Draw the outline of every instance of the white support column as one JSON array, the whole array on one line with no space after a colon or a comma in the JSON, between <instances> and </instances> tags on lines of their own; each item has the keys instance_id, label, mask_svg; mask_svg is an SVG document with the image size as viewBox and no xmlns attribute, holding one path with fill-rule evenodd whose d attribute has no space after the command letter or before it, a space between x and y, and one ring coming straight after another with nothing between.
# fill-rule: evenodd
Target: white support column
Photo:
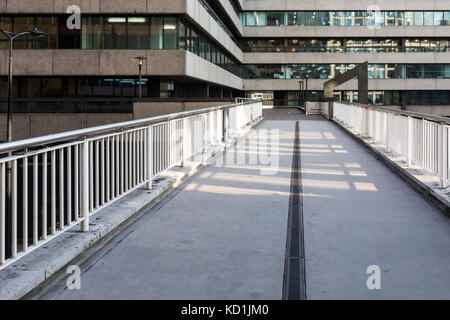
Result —
<instances>
[{"instance_id":1,"label":"white support column","mask_svg":"<svg viewBox=\"0 0 450 320\"><path fill-rule=\"evenodd\" d=\"M445 125L441 123L438 127L438 173L440 185L441 188L445 188L447 187L446 182L447 156L448 152L447 147L447 130Z\"/></svg>"},{"instance_id":2,"label":"white support column","mask_svg":"<svg viewBox=\"0 0 450 320\"><path fill-rule=\"evenodd\" d=\"M147 168L146 173L147 171L147 182L146 187L147 191L152 189L152 178L153 158L153 128L151 125L147 130L147 157L147 162L146 164Z\"/></svg>"},{"instance_id":3,"label":"white support column","mask_svg":"<svg viewBox=\"0 0 450 320\"><path fill-rule=\"evenodd\" d=\"M82 219L84 219L81 223L81 232L88 232L89 230L89 179L89 143L90 142L86 141L80 145L80 207L80 215ZM111 173L109 172L106 174L108 175Z\"/></svg>"},{"instance_id":4,"label":"white support column","mask_svg":"<svg viewBox=\"0 0 450 320\"><path fill-rule=\"evenodd\" d=\"M390 152L389 143L389 115L387 111L385 114L385 118L386 124L385 122L386 138L386 152L388 153Z\"/></svg>"},{"instance_id":5,"label":"white support column","mask_svg":"<svg viewBox=\"0 0 450 320\"><path fill-rule=\"evenodd\" d=\"M407 165L410 166L412 165L412 155L413 135L413 122L412 117L408 116L407 119L407 133L406 137L407 141Z\"/></svg>"}]
</instances>

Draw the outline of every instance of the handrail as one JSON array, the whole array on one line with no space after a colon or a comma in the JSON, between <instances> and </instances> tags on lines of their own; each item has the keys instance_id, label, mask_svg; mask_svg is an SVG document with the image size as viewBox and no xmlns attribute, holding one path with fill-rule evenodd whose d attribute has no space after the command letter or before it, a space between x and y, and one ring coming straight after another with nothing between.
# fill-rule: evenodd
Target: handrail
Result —
<instances>
[{"instance_id":1,"label":"handrail","mask_svg":"<svg viewBox=\"0 0 450 320\"><path fill-rule=\"evenodd\" d=\"M355 103L344 101L335 101L337 102L353 106L363 107L369 109L383 111L414 118L423 119L435 122L449 124L450 126L450 118L446 117L423 113L417 112L398 109L380 106Z\"/></svg>"},{"instance_id":2,"label":"handrail","mask_svg":"<svg viewBox=\"0 0 450 320\"><path fill-rule=\"evenodd\" d=\"M37 146L64 141L76 138L80 138L84 139L90 136L98 134L105 133L109 131L122 130L129 128L177 119L185 117L192 116L213 111L220 110L236 106L236 104L229 104L220 106L204 108L191 111L187 111L146 118L122 122L99 126L81 129L31 138L16 141L1 143L0 146L0 154ZM243 104L249 104L253 102L246 102Z\"/></svg>"},{"instance_id":3,"label":"handrail","mask_svg":"<svg viewBox=\"0 0 450 320\"><path fill-rule=\"evenodd\" d=\"M359 135L378 145L379 148L384 148L387 153L394 154L409 167L415 165L438 177L440 188L446 188L450 179L450 160L448 156L450 149L449 137L450 133L450 119L443 117L420 113L377 106L372 106L338 101L334 101L328 108L321 108L322 114L352 129L352 133Z\"/></svg>"},{"instance_id":4,"label":"handrail","mask_svg":"<svg viewBox=\"0 0 450 320\"><path fill-rule=\"evenodd\" d=\"M185 161L197 161L201 163L229 141L241 136L262 119L262 102L244 102L237 104L231 104L118 123L0 144L0 152L20 150L0 158L0 221L7 221L0 231L0 270L57 236L79 224L81 232L88 232L90 216L119 200L138 188L152 189L154 179L165 171L176 166L183 166ZM27 149L38 145L39 148Z\"/></svg>"}]
</instances>

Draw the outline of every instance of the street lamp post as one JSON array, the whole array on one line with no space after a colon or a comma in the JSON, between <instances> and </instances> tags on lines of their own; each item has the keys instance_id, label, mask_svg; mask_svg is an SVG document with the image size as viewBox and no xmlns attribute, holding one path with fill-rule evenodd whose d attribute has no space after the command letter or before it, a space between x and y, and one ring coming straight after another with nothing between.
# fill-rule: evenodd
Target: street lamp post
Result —
<instances>
[{"instance_id":1,"label":"street lamp post","mask_svg":"<svg viewBox=\"0 0 450 320\"><path fill-rule=\"evenodd\" d=\"M306 102L309 98L308 87L308 78L309 78L308 74L305 74L305 100Z\"/></svg>"},{"instance_id":2,"label":"street lamp post","mask_svg":"<svg viewBox=\"0 0 450 320\"><path fill-rule=\"evenodd\" d=\"M27 35L31 35L35 37L41 37L47 35L42 31L37 30L37 29L20 33L14 33L6 31L0 29L1 32L8 38L9 42L9 62L8 85L8 98L7 121L7 140L8 142L12 141L12 123L13 101L13 41L17 38L21 36Z\"/></svg>"},{"instance_id":3,"label":"street lamp post","mask_svg":"<svg viewBox=\"0 0 450 320\"><path fill-rule=\"evenodd\" d=\"M142 56L138 56L134 58L137 60L138 60L139 72L139 98L142 98L142 69L144 61L145 60L148 58Z\"/></svg>"},{"instance_id":4,"label":"street lamp post","mask_svg":"<svg viewBox=\"0 0 450 320\"><path fill-rule=\"evenodd\" d=\"M299 103L300 107L301 107L305 106L303 104L303 80L299 80Z\"/></svg>"},{"instance_id":5,"label":"street lamp post","mask_svg":"<svg viewBox=\"0 0 450 320\"><path fill-rule=\"evenodd\" d=\"M8 97L7 120L7 130L6 134L7 142L12 141L12 125L13 103L13 41L20 36L31 35L35 37L41 37L47 35L42 31L37 30L37 29L19 33L15 33L7 31L0 29L0 32L4 34L7 38L9 42L9 62L8 85ZM11 163L9 160L7 163L7 193L6 212L11 213L12 203L12 168ZM6 230L6 255L12 255L11 246L11 231L9 227ZM9 226L11 225L11 216L6 214L6 225ZM11 156L13 152L9 152L8 155Z\"/></svg>"}]
</instances>

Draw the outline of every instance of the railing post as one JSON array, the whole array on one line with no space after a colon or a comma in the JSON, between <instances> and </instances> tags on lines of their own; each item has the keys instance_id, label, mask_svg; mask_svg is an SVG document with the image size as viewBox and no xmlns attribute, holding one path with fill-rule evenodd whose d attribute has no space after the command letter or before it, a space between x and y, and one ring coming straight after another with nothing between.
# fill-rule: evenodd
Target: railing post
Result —
<instances>
[{"instance_id":1,"label":"railing post","mask_svg":"<svg viewBox=\"0 0 450 320\"><path fill-rule=\"evenodd\" d=\"M366 122L365 125L365 134L367 138L371 137L371 112L369 108L364 108L365 112L365 118Z\"/></svg>"},{"instance_id":2,"label":"railing post","mask_svg":"<svg viewBox=\"0 0 450 320\"><path fill-rule=\"evenodd\" d=\"M413 143L412 139L413 135L413 122L412 117L408 116L407 119L407 137L406 135L407 143L407 166L409 166L409 168L412 164L412 147Z\"/></svg>"},{"instance_id":3,"label":"railing post","mask_svg":"<svg viewBox=\"0 0 450 320\"><path fill-rule=\"evenodd\" d=\"M385 114L385 126L386 142L386 151L388 154L390 150L389 147L389 115L386 111Z\"/></svg>"},{"instance_id":4,"label":"railing post","mask_svg":"<svg viewBox=\"0 0 450 320\"><path fill-rule=\"evenodd\" d=\"M441 188L446 188L446 176L445 174L447 161L447 147L446 149L447 143L447 132L446 128L444 124L438 124L438 168L439 184Z\"/></svg>"},{"instance_id":5,"label":"railing post","mask_svg":"<svg viewBox=\"0 0 450 320\"><path fill-rule=\"evenodd\" d=\"M89 141L84 141L80 146L80 192L81 190L80 199L80 215L83 220L80 225L81 229L81 232L89 232L89 171Z\"/></svg>"},{"instance_id":6,"label":"railing post","mask_svg":"<svg viewBox=\"0 0 450 320\"><path fill-rule=\"evenodd\" d=\"M146 165L147 177L146 189L151 191L152 187L152 179L153 159L153 127L149 126L147 130L147 161Z\"/></svg>"},{"instance_id":7,"label":"railing post","mask_svg":"<svg viewBox=\"0 0 450 320\"><path fill-rule=\"evenodd\" d=\"M182 160L180 166L183 167L184 167L185 162L187 155L186 151L187 149L187 118L184 118L183 121L183 126L182 131L183 129L182 137L183 141L182 142Z\"/></svg>"},{"instance_id":8,"label":"railing post","mask_svg":"<svg viewBox=\"0 0 450 320\"><path fill-rule=\"evenodd\" d=\"M227 140L227 130L229 118L229 110L228 108L224 108L223 111L223 137L222 139L225 144Z\"/></svg>"}]
</instances>

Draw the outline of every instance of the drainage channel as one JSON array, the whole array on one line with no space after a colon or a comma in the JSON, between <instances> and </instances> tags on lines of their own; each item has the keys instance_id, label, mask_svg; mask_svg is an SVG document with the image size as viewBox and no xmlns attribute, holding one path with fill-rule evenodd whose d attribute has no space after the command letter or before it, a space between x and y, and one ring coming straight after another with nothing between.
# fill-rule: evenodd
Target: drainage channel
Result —
<instances>
[{"instance_id":1,"label":"drainage channel","mask_svg":"<svg viewBox=\"0 0 450 320\"><path fill-rule=\"evenodd\" d=\"M291 180L287 231L286 250L285 266L283 284L283 300L306 300L306 286L305 263L304 234L303 207L303 203L301 171L300 136L300 125L298 120L295 126L295 137L294 141Z\"/></svg>"}]
</instances>

